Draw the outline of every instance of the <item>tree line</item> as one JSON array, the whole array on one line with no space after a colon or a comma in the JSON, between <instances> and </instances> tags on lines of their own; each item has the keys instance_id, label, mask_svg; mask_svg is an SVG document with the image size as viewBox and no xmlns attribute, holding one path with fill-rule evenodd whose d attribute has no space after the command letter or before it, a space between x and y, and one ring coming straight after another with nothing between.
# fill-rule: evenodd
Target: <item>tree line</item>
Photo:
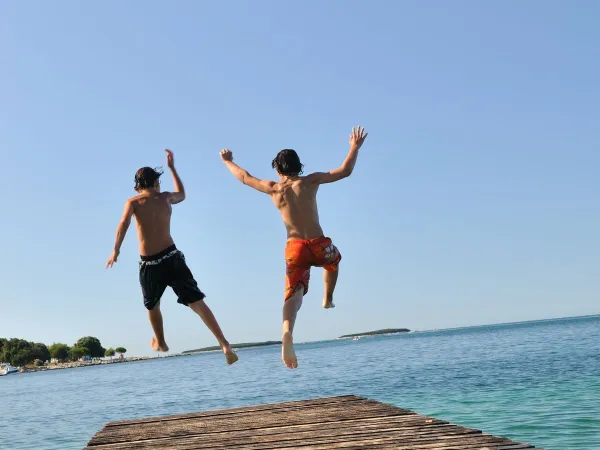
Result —
<instances>
[{"instance_id":1,"label":"tree line","mask_svg":"<svg viewBox=\"0 0 600 450\"><path fill-rule=\"evenodd\" d=\"M0 338L0 362L7 362L14 366L24 366L32 364L39 365L44 365L45 362L55 358L58 362L76 361L83 357L98 358L105 357L112 357L118 353L122 355L128 351L123 347L111 348L105 349L98 338L88 336L80 338L72 347L62 343L55 343L49 346L42 343L37 343L15 338L10 339Z\"/></svg>"}]
</instances>

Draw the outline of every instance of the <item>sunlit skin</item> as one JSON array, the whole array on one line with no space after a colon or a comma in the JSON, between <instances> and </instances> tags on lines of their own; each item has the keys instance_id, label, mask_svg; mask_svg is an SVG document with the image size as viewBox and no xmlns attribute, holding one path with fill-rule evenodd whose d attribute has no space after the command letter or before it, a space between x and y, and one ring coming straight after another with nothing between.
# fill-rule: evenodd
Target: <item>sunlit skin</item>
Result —
<instances>
[{"instance_id":1,"label":"sunlit skin","mask_svg":"<svg viewBox=\"0 0 600 450\"><path fill-rule=\"evenodd\" d=\"M126 201L123 213L117 229L114 249L106 264L106 268L111 268L118 260L120 249L133 217L135 217L140 255L145 256L155 255L174 245L170 230L172 211L172 205L183 202L186 197L184 186L175 168L173 151L166 149L167 165L171 173L175 188L173 192L161 192L158 178L153 186L142 189L135 189L139 193ZM223 334L218 323L210 309L202 299L194 298L188 307L198 314L217 339L224 353L228 364L233 364L238 358ZM150 345L153 350L160 352L167 352L169 348L164 337L163 320L159 301L152 309L148 310L149 319L155 335L150 341Z\"/></svg>"},{"instance_id":2,"label":"sunlit skin","mask_svg":"<svg viewBox=\"0 0 600 450\"><path fill-rule=\"evenodd\" d=\"M288 241L297 239L308 240L323 236L323 231L319 219L318 208L316 196L320 185L335 182L348 177L352 174L357 160L359 151L367 136L363 128L359 126L352 129L349 141L350 149L345 160L340 167L327 172L318 172L305 176L299 174L289 175L278 173L279 181L261 180L251 175L233 161L233 155L230 149L223 149L220 153L221 159L233 175L240 181L258 191L269 195L280 213L287 232ZM283 311L282 360L287 367L293 369L299 367L293 344L293 331L297 314L302 304L304 291L299 284L293 294L284 303ZM324 286L323 307L329 309L334 307L333 296L338 277L339 270L324 270Z\"/></svg>"}]
</instances>

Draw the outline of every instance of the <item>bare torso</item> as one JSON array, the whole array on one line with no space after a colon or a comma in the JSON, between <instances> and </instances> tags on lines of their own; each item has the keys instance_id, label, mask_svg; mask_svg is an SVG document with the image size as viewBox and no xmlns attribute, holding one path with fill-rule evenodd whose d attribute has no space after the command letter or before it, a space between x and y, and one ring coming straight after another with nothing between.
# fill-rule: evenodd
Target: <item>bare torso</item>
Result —
<instances>
[{"instance_id":1,"label":"bare torso","mask_svg":"<svg viewBox=\"0 0 600 450\"><path fill-rule=\"evenodd\" d=\"M173 240L170 233L170 226L172 207L167 192L160 193L150 191L131 198L134 210L133 214L136 220L136 225L139 244L139 249L140 255L149 256L158 253L174 244Z\"/></svg>"},{"instance_id":2,"label":"bare torso","mask_svg":"<svg viewBox=\"0 0 600 450\"><path fill-rule=\"evenodd\" d=\"M319 217L316 197L319 185L315 183L308 182L305 177L296 177L294 178L287 178L278 183L273 186L273 192L271 196L275 205L279 210L287 231L287 235L288 239L310 239L322 236L323 232L319 222Z\"/></svg>"}]
</instances>

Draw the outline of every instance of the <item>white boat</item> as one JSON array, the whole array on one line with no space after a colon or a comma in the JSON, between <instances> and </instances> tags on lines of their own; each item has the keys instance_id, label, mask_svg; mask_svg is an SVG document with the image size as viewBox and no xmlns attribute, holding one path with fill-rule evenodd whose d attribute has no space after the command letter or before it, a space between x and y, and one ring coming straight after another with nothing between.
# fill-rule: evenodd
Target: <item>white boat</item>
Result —
<instances>
[{"instance_id":1,"label":"white boat","mask_svg":"<svg viewBox=\"0 0 600 450\"><path fill-rule=\"evenodd\" d=\"M4 363L0 364L0 376L8 375L16 373L20 372L19 371L19 367L15 367L8 363Z\"/></svg>"}]
</instances>

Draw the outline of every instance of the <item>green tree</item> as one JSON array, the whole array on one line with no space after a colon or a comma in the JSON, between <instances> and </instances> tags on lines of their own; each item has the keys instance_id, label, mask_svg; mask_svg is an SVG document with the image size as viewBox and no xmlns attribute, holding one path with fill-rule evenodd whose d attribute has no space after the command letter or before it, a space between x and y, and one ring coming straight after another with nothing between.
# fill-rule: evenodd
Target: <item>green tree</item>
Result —
<instances>
[{"instance_id":1,"label":"green tree","mask_svg":"<svg viewBox=\"0 0 600 450\"><path fill-rule=\"evenodd\" d=\"M32 348L34 359L38 359L44 362L50 360L50 354L49 350L45 344L41 343L33 343Z\"/></svg>"},{"instance_id":2,"label":"green tree","mask_svg":"<svg viewBox=\"0 0 600 450\"><path fill-rule=\"evenodd\" d=\"M77 341L74 347L83 347L88 349L90 357L103 357L106 350L102 346L99 339L95 337L88 336L82 338Z\"/></svg>"},{"instance_id":3,"label":"green tree","mask_svg":"<svg viewBox=\"0 0 600 450\"><path fill-rule=\"evenodd\" d=\"M0 362L2 361L1 358L2 353L4 345L7 343L7 339L3 338L0 338Z\"/></svg>"},{"instance_id":4,"label":"green tree","mask_svg":"<svg viewBox=\"0 0 600 450\"><path fill-rule=\"evenodd\" d=\"M69 351L70 349L68 345L60 343L53 343L49 348L51 358L56 359L62 362L69 359Z\"/></svg>"},{"instance_id":5,"label":"green tree","mask_svg":"<svg viewBox=\"0 0 600 450\"><path fill-rule=\"evenodd\" d=\"M115 351L116 350L111 347L112 348L108 348L105 352L105 356L108 357L114 357L116 353Z\"/></svg>"},{"instance_id":6,"label":"green tree","mask_svg":"<svg viewBox=\"0 0 600 450\"><path fill-rule=\"evenodd\" d=\"M115 349L115 353L116 352L122 355L126 353L128 351L123 347L118 347Z\"/></svg>"},{"instance_id":7,"label":"green tree","mask_svg":"<svg viewBox=\"0 0 600 450\"><path fill-rule=\"evenodd\" d=\"M33 343L21 339L13 338L4 342L0 356L0 361L8 362L14 366L23 366L32 363L36 358L33 348L34 347Z\"/></svg>"},{"instance_id":8,"label":"green tree","mask_svg":"<svg viewBox=\"0 0 600 450\"><path fill-rule=\"evenodd\" d=\"M10 360L10 364L17 367L24 366L32 363L34 359L33 354L30 349L23 349L16 352L11 356Z\"/></svg>"},{"instance_id":9,"label":"green tree","mask_svg":"<svg viewBox=\"0 0 600 450\"><path fill-rule=\"evenodd\" d=\"M81 357L89 355L90 353L89 349L85 347L77 346L73 346L69 351L69 356L72 361L76 361L80 359Z\"/></svg>"}]
</instances>

